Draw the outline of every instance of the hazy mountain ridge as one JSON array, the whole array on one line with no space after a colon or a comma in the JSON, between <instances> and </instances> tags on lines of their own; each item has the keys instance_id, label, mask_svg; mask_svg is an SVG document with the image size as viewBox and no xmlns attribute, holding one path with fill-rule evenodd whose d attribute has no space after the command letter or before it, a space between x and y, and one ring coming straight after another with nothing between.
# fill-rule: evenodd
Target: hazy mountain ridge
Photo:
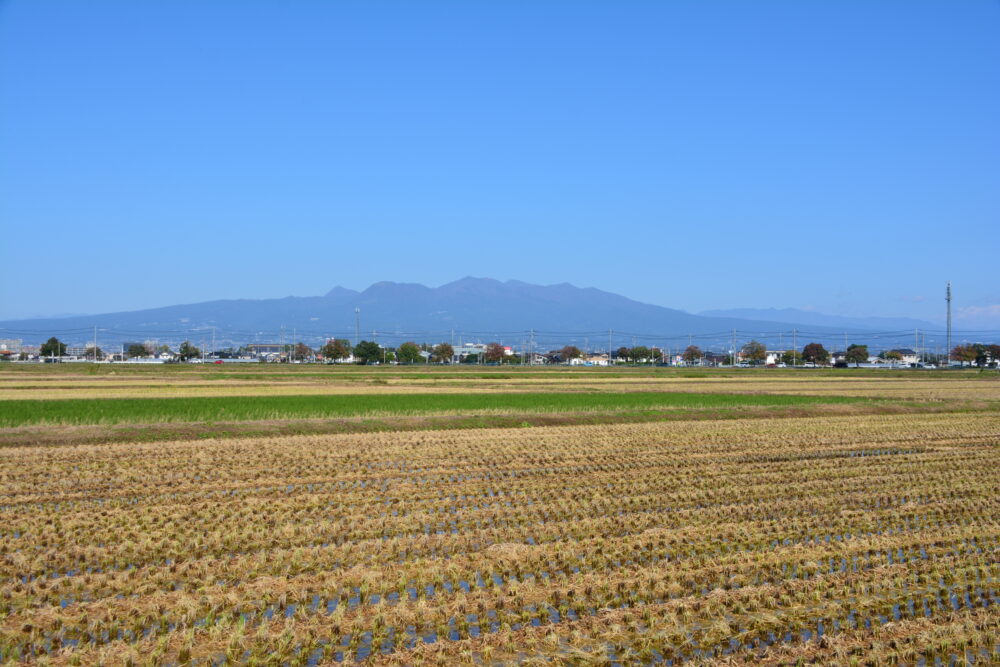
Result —
<instances>
[{"instance_id":1,"label":"hazy mountain ridge","mask_svg":"<svg viewBox=\"0 0 1000 667\"><path fill-rule=\"evenodd\" d=\"M920 330L940 329L942 325L919 319L896 317L851 317L831 315L794 308L768 308L764 309L742 308L733 309L717 309L702 311L697 314L708 317L726 317L757 321L774 321L793 322L805 325L875 331Z\"/></svg>"},{"instance_id":2,"label":"hazy mountain ridge","mask_svg":"<svg viewBox=\"0 0 1000 667\"><path fill-rule=\"evenodd\" d=\"M726 340L733 328L748 336L806 327L812 332L841 333L845 326L827 327L800 321L739 318L719 310L719 315L696 314L646 303L594 288L579 288L567 283L544 286L513 280L503 282L493 279L468 277L434 288L414 283L378 282L361 291L335 287L322 296L222 300L108 314L0 322L0 336L29 338L29 332L80 332L95 326L136 339L182 337L194 329L210 331L213 326L230 340L272 340L283 327L286 341L293 335L311 340L334 335L354 337L355 310L359 308L361 337L379 336L383 339L399 336L433 340L455 333L456 340L489 337L520 341L531 329L542 339L606 341L609 329L614 330L615 345L628 343L633 335L680 336L712 334ZM868 327L846 327L858 331Z\"/></svg>"}]
</instances>

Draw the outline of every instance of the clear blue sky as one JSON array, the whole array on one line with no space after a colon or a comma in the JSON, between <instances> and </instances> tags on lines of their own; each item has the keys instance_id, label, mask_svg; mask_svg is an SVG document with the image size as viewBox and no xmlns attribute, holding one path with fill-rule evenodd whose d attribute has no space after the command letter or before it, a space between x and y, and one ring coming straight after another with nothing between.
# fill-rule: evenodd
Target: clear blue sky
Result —
<instances>
[{"instance_id":1,"label":"clear blue sky","mask_svg":"<svg viewBox=\"0 0 1000 667\"><path fill-rule=\"evenodd\" d=\"M224 298L321 294L336 284L358 289L381 279L439 285L466 275L596 287L688 311L730 307L808 307L833 314L902 315L940 319L944 281L954 281L958 306L1000 325L1000 2L981 0L600 2L294 2L7 0L0 13L0 319L62 313L97 313Z\"/></svg>"}]
</instances>

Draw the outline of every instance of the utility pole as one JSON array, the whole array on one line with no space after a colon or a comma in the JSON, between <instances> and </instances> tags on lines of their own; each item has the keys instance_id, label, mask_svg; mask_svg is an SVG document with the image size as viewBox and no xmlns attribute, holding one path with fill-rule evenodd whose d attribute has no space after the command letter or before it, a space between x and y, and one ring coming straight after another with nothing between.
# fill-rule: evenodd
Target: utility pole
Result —
<instances>
[{"instance_id":1,"label":"utility pole","mask_svg":"<svg viewBox=\"0 0 1000 667\"><path fill-rule=\"evenodd\" d=\"M952 348L952 326L951 305L952 297L950 280L949 282L948 280L946 290L947 314L947 366L951 366Z\"/></svg>"},{"instance_id":2,"label":"utility pole","mask_svg":"<svg viewBox=\"0 0 1000 667\"><path fill-rule=\"evenodd\" d=\"M797 329L793 329L792 333L793 337L792 353L793 363L794 368L797 364Z\"/></svg>"},{"instance_id":3,"label":"utility pole","mask_svg":"<svg viewBox=\"0 0 1000 667\"><path fill-rule=\"evenodd\" d=\"M360 308L356 306L355 311L356 318L355 335L355 346L359 345L360 329Z\"/></svg>"},{"instance_id":4,"label":"utility pole","mask_svg":"<svg viewBox=\"0 0 1000 667\"><path fill-rule=\"evenodd\" d=\"M94 356L95 363L98 359L98 352L97 354L98 346L97 328L95 325L94 330L94 348L93 352Z\"/></svg>"},{"instance_id":5,"label":"utility pole","mask_svg":"<svg viewBox=\"0 0 1000 667\"><path fill-rule=\"evenodd\" d=\"M214 325L212 328L212 344L211 353L214 357L216 342L216 328Z\"/></svg>"},{"instance_id":6,"label":"utility pole","mask_svg":"<svg viewBox=\"0 0 1000 667\"><path fill-rule=\"evenodd\" d=\"M736 329L734 328L732 332L732 362L731 364L734 368L736 365Z\"/></svg>"},{"instance_id":7,"label":"utility pole","mask_svg":"<svg viewBox=\"0 0 1000 667\"><path fill-rule=\"evenodd\" d=\"M530 342L529 361L529 365L533 365L534 361L535 340L535 336L533 328L530 331Z\"/></svg>"},{"instance_id":8,"label":"utility pole","mask_svg":"<svg viewBox=\"0 0 1000 667\"><path fill-rule=\"evenodd\" d=\"M608 365L610 366L612 362L612 329L609 328L608 349Z\"/></svg>"}]
</instances>

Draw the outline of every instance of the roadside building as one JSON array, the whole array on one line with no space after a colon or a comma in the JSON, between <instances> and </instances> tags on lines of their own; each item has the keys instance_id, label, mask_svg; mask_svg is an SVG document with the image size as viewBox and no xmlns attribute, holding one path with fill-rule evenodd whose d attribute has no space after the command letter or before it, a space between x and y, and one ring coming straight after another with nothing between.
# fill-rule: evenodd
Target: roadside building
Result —
<instances>
[{"instance_id":1,"label":"roadside building","mask_svg":"<svg viewBox=\"0 0 1000 667\"><path fill-rule=\"evenodd\" d=\"M606 354L589 354L579 358L573 359L570 361L570 365L597 366L609 366L608 355Z\"/></svg>"},{"instance_id":2,"label":"roadside building","mask_svg":"<svg viewBox=\"0 0 1000 667\"><path fill-rule=\"evenodd\" d=\"M766 352L765 365L776 365L782 362L783 356L789 351L785 350L768 350Z\"/></svg>"},{"instance_id":3,"label":"roadside building","mask_svg":"<svg viewBox=\"0 0 1000 667\"><path fill-rule=\"evenodd\" d=\"M246 346L246 351L254 358L265 358L279 356L285 353L287 344L277 343L251 343Z\"/></svg>"},{"instance_id":4,"label":"roadside building","mask_svg":"<svg viewBox=\"0 0 1000 667\"><path fill-rule=\"evenodd\" d=\"M475 355L477 359L481 359L484 354L485 355L488 345L475 343L467 343L453 348L454 353L453 358L453 363L460 363L471 356Z\"/></svg>"},{"instance_id":5,"label":"roadside building","mask_svg":"<svg viewBox=\"0 0 1000 667\"><path fill-rule=\"evenodd\" d=\"M899 348L891 351L897 352L902 358L900 363L907 365L915 365L920 361L919 356L914 350L907 348Z\"/></svg>"}]
</instances>

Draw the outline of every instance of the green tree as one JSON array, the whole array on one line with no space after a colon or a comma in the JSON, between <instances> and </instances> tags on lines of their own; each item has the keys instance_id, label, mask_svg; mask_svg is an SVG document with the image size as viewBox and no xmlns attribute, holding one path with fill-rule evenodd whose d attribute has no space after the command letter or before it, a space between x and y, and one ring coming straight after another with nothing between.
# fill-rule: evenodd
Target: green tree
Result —
<instances>
[{"instance_id":1,"label":"green tree","mask_svg":"<svg viewBox=\"0 0 1000 667\"><path fill-rule=\"evenodd\" d=\"M454 350L452 345L446 342L442 342L433 348L432 359L437 362L442 363L451 363L454 356Z\"/></svg>"},{"instance_id":2,"label":"green tree","mask_svg":"<svg viewBox=\"0 0 1000 667\"><path fill-rule=\"evenodd\" d=\"M563 362L570 362L571 360L580 358L583 356L581 350L577 347L572 345L568 345L560 350L559 355Z\"/></svg>"},{"instance_id":3,"label":"green tree","mask_svg":"<svg viewBox=\"0 0 1000 667\"><path fill-rule=\"evenodd\" d=\"M356 362L362 364L371 364L381 362L383 358L383 353L382 349L376 342L370 341L362 341L354 347L353 352Z\"/></svg>"},{"instance_id":4,"label":"green tree","mask_svg":"<svg viewBox=\"0 0 1000 667\"><path fill-rule=\"evenodd\" d=\"M802 354L796 350L788 350L782 353L781 361L788 366L800 365L803 360Z\"/></svg>"},{"instance_id":5,"label":"green tree","mask_svg":"<svg viewBox=\"0 0 1000 667\"><path fill-rule=\"evenodd\" d=\"M847 349L845 355L845 360L849 363L853 363L857 366L861 363L867 362L869 355L868 345L851 344Z\"/></svg>"},{"instance_id":6,"label":"green tree","mask_svg":"<svg viewBox=\"0 0 1000 667\"><path fill-rule=\"evenodd\" d=\"M134 344L130 344L126 351L128 358L144 357L148 355L149 353L145 345L137 343L132 343Z\"/></svg>"},{"instance_id":7,"label":"green tree","mask_svg":"<svg viewBox=\"0 0 1000 667\"><path fill-rule=\"evenodd\" d=\"M822 344L813 342L808 344L803 348L802 357L807 362L818 364L826 364L830 357L829 352L824 348Z\"/></svg>"},{"instance_id":8,"label":"green tree","mask_svg":"<svg viewBox=\"0 0 1000 667\"><path fill-rule=\"evenodd\" d=\"M52 337L40 346L40 356L45 357L53 356L58 357L64 356L66 352L66 345L60 341L56 337Z\"/></svg>"},{"instance_id":9,"label":"green tree","mask_svg":"<svg viewBox=\"0 0 1000 667\"><path fill-rule=\"evenodd\" d=\"M492 342L487 345L484 355L485 360L489 363L497 363L503 360L505 353L503 346L496 342Z\"/></svg>"},{"instance_id":10,"label":"green tree","mask_svg":"<svg viewBox=\"0 0 1000 667\"><path fill-rule=\"evenodd\" d=\"M631 348L629 357L633 363L648 362L652 356L651 350L645 346L637 346L632 348Z\"/></svg>"},{"instance_id":11,"label":"green tree","mask_svg":"<svg viewBox=\"0 0 1000 667\"><path fill-rule=\"evenodd\" d=\"M404 342L396 351L396 358L400 364L412 364L422 361L421 351L418 345L414 342Z\"/></svg>"},{"instance_id":12,"label":"green tree","mask_svg":"<svg viewBox=\"0 0 1000 667\"><path fill-rule=\"evenodd\" d=\"M628 361L632 357L630 348L624 346L619 348L615 351L614 356L615 361Z\"/></svg>"},{"instance_id":13,"label":"green tree","mask_svg":"<svg viewBox=\"0 0 1000 667\"><path fill-rule=\"evenodd\" d=\"M178 356L181 361L186 361L190 359L200 357L201 351L188 341L184 341L178 349Z\"/></svg>"},{"instance_id":14,"label":"green tree","mask_svg":"<svg viewBox=\"0 0 1000 667\"><path fill-rule=\"evenodd\" d=\"M766 360L766 347L761 343L755 340L751 340L742 347L741 352L742 358L754 365L762 363Z\"/></svg>"},{"instance_id":15,"label":"green tree","mask_svg":"<svg viewBox=\"0 0 1000 667\"><path fill-rule=\"evenodd\" d=\"M85 358L90 359L94 361L98 361L105 356L101 348L91 345L86 347L85 354Z\"/></svg>"},{"instance_id":16,"label":"green tree","mask_svg":"<svg viewBox=\"0 0 1000 667\"><path fill-rule=\"evenodd\" d=\"M989 351L987 346L980 343L976 343L971 346L975 352L975 356L974 361L977 366L981 367L985 367L989 361Z\"/></svg>"},{"instance_id":17,"label":"green tree","mask_svg":"<svg viewBox=\"0 0 1000 667\"><path fill-rule=\"evenodd\" d=\"M293 358L300 361L304 360L312 356L313 350L301 341L294 346L293 353Z\"/></svg>"},{"instance_id":18,"label":"green tree","mask_svg":"<svg viewBox=\"0 0 1000 667\"><path fill-rule=\"evenodd\" d=\"M699 347L694 345L690 345L685 350L682 355L684 362L689 365L692 365L702 360L703 354Z\"/></svg>"}]
</instances>

